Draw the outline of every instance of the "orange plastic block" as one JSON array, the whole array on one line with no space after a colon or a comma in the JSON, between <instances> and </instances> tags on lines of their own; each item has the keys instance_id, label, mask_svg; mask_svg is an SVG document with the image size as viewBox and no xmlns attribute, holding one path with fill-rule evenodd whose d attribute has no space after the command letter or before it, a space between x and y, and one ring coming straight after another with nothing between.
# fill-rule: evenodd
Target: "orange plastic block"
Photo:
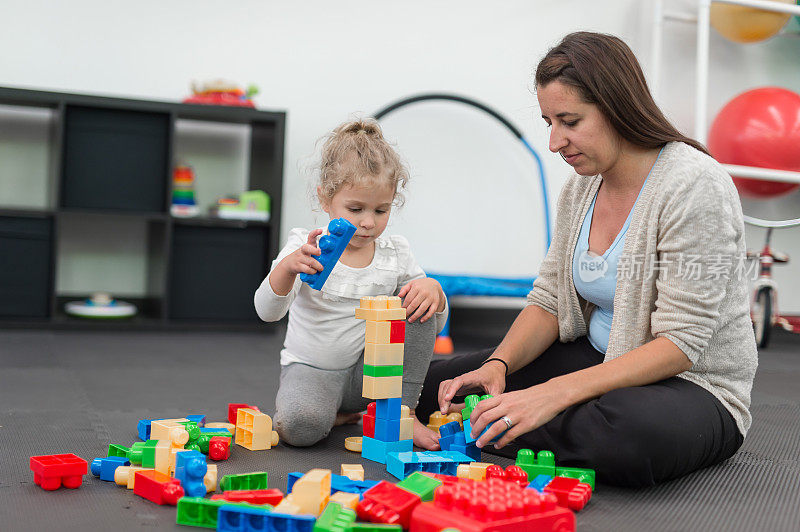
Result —
<instances>
[{"instance_id":1,"label":"orange plastic block","mask_svg":"<svg viewBox=\"0 0 800 532\"><path fill-rule=\"evenodd\" d=\"M372 321L383 321L406 320L406 309L402 308L382 309L371 309L357 308L355 311L355 319L362 319Z\"/></svg>"},{"instance_id":2,"label":"orange plastic block","mask_svg":"<svg viewBox=\"0 0 800 532\"><path fill-rule=\"evenodd\" d=\"M385 309L396 309L401 308L401 299L397 296L368 296L360 298L360 304L361 308L366 309L382 310Z\"/></svg>"},{"instance_id":3,"label":"orange plastic block","mask_svg":"<svg viewBox=\"0 0 800 532\"><path fill-rule=\"evenodd\" d=\"M300 509L300 513L318 516L321 514L328 502L331 492L331 484L332 474L330 470L320 469L312 469L295 482L292 487L292 491L289 497L291 502L297 505Z\"/></svg>"},{"instance_id":4,"label":"orange plastic block","mask_svg":"<svg viewBox=\"0 0 800 532\"><path fill-rule=\"evenodd\" d=\"M138 471L154 470L136 466L120 466L115 469L114 476L115 483L118 485L124 486L128 489L133 489L135 484L135 473Z\"/></svg>"},{"instance_id":5,"label":"orange plastic block","mask_svg":"<svg viewBox=\"0 0 800 532\"><path fill-rule=\"evenodd\" d=\"M462 417L460 413L455 412L449 414L445 416L438 411L433 412L429 418L429 422L427 426L430 429L438 432L439 428L443 425L455 421L459 422L459 425L462 425Z\"/></svg>"},{"instance_id":6,"label":"orange plastic block","mask_svg":"<svg viewBox=\"0 0 800 532\"><path fill-rule=\"evenodd\" d=\"M341 464L341 475L346 477L351 480L364 481L364 470L363 465L359 464Z\"/></svg>"},{"instance_id":7,"label":"orange plastic block","mask_svg":"<svg viewBox=\"0 0 800 532\"><path fill-rule=\"evenodd\" d=\"M254 409L246 408L239 408L237 412L237 418L235 439L235 443L252 451L259 450L267 450L278 443L278 436L277 432L272 430L272 420L270 416Z\"/></svg>"},{"instance_id":8,"label":"orange plastic block","mask_svg":"<svg viewBox=\"0 0 800 532\"><path fill-rule=\"evenodd\" d=\"M350 493L341 491L337 491L332 495L330 497L329 502L335 502L341 504L345 508L349 508L355 511L357 508L360 498L359 494L355 493Z\"/></svg>"},{"instance_id":9,"label":"orange plastic block","mask_svg":"<svg viewBox=\"0 0 800 532\"><path fill-rule=\"evenodd\" d=\"M457 468L457 476L460 478L466 478L477 481L482 481L486 479L486 470L492 463L473 462L468 464L459 464Z\"/></svg>"},{"instance_id":10,"label":"orange plastic block","mask_svg":"<svg viewBox=\"0 0 800 532\"><path fill-rule=\"evenodd\" d=\"M363 378L362 396L370 399L386 399L400 397L402 396L402 376L390 377L373 377L365 375Z\"/></svg>"},{"instance_id":11,"label":"orange plastic block","mask_svg":"<svg viewBox=\"0 0 800 532\"><path fill-rule=\"evenodd\" d=\"M135 474L134 494L141 496L157 504L161 505L166 504L175 506L178 500L185 494L179 480L170 477L157 471L137 471Z\"/></svg>"},{"instance_id":12,"label":"orange plastic block","mask_svg":"<svg viewBox=\"0 0 800 532\"><path fill-rule=\"evenodd\" d=\"M364 364L373 366L388 365L402 365L404 360L404 343L388 343L378 344L367 341L365 344L365 351L364 355L365 359Z\"/></svg>"},{"instance_id":13,"label":"orange plastic block","mask_svg":"<svg viewBox=\"0 0 800 532\"><path fill-rule=\"evenodd\" d=\"M371 343L379 344L404 343L405 335L405 321L399 320L393 321L366 321L366 328L365 341Z\"/></svg>"}]
</instances>

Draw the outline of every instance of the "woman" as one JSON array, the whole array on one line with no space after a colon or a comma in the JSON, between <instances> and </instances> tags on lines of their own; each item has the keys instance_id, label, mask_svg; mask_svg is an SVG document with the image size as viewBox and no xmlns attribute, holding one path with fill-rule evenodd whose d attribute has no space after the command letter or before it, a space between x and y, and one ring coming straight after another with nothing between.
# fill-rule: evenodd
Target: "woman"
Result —
<instances>
[{"instance_id":1,"label":"woman","mask_svg":"<svg viewBox=\"0 0 800 532\"><path fill-rule=\"evenodd\" d=\"M554 238L528 298L528 304L495 350L433 362L426 380L417 413L459 411L454 398L483 391L495 396L480 402L470 417L474 435L489 427L477 443L480 448L505 431L495 446L501 454L514 455L505 445L553 450L559 464L595 468L600 483L632 486L652 485L728 459L741 445L750 424L750 393L757 364L756 346L749 318L747 283L739 266L745 254L744 229L740 203L731 179L699 143L680 134L656 107L634 54L619 38L581 31L567 36L538 65L535 79L542 116L551 129L549 147L576 171L560 194Z\"/></svg>"}]
</instances>

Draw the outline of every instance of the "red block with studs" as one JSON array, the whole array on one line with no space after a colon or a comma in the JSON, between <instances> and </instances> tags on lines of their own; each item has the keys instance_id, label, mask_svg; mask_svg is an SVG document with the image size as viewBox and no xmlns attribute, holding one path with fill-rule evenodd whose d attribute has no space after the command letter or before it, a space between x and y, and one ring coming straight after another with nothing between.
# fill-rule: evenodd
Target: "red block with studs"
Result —
<instances>
[{"instance_id":1,"label":"red block with studs","mask_svg":"<svg viewBox=\"0 0 800 532\"><path fill-rule=\"evenodd\" d=\"M591 498L592 492L591 488L589 484L583 483L577 479L555 476L543 490L547 493L551 493L555 495L560 505L576 511L582 510Z\"/></svg>"},{"instance_id":2,"label":"red block with studs","mask_svg":"<svg viewBox=\"0 0 800 532\"><path fill-rule=\"evenodd\" d=\"M175 506L180 498L184 496L184 491L180 483L180 481L165 474L154 470L145 470L135 472L134 493L157 504L162 505L166 504Z\"/></svg>"},{"instance_id":3,"label":"red block with studs","mask_svg":"<svg viewBox=\"0 0 800 532\"><path fill-rule=\"evenodd\" d=\"M439 487L435 492L433 502L420 503L413 509L410 525L410 532L438 532L445 528L455 528L462 532L514 532L524 530L563 532L574 531L576 526L574 514L568 509L558 505L555 496L548 494L541 495L533 490L524 489L514 482L509 482L495 478L482 482L462 483Z\"/></svg>"},{"instance_id":4,"label":"red block with studs","mask_svg":"<svg viewBox=\"0 0 800 532\"><path fill-rule=\"evenodd\" d=\"M277 489L266 489L262 490L232 490L219 494L212 495L210 499L217 500L225 500L231 502L246 502L251 504L260 505L267 504L275 506L284 498L284 493Z\"/></svg>"},{"instance_id":5,"label":"red block with studs","mask_svg":"<svg viewBox=\"0 0 800 532\"><path fill-rule=\"evenodd\" d=\"M486 480L494 478L516 483L521 487L524 488L529 484L527 473L520 467L515 465L510 465L504 470L498 465L492 465L486 468Z\"/></svg>"},{"instance_id":6,"label":"red block with studs","mask_svg":"<svg viewBox=\"0 0 800 532\"><path fill-rule=\"evenodd\" d=\"M209 441L209 446L208 457L215 461L226 460L230 457L230 444L231 438L222 436L214 436Z\"/></svg>"},{"instance_id":7,"label":"red block with studs","mask_svg":"<svg viewBox=\"0 0 800 532\"><path fill-rule=\"evenodd\" d=\"M237 421L237 413L238 409L243 408L249 408L260 412L260 409L256 406L246 404L242 403L228 403L228 414L227 419L229 423L236 425Z\"/></svg>"},{"instance_id":8,"label":"red block with studs","mask_svg":"<svg viewBox=\"0 0 800 532\"><path fill-rule=\"evenodd\" d=\"M422 502L420 496L405 490L392 483L382 481L363 493L363 498L357 506L357 514L359 519L376 523L399 524L406 530L409 526L411 511Z\"/></svg>"},{"instance_id":9,"label":"red block with studs","mask_svg":"<svg viewBox=\"0 0 800 532\"><path fill-rule=\"evenodd\" d=\"M370 402L367 408L367 413L362 416L363 435L374 439L375 426L376 414L376 402Z\"/></svg>"},{"instance_id":10,"label":"red block with studs","mask_svg":"<svg viewBox=\"0 0 800 532\"><path fill-rule=\"evenodd\" d=\"M82 483L82 477L88 472L88 462L74 454L43 455L30 457L30 468L33 472L35 484L46 490L55 490L62 486L72 489L80 487Z\"/></svg>"}]
</instances>

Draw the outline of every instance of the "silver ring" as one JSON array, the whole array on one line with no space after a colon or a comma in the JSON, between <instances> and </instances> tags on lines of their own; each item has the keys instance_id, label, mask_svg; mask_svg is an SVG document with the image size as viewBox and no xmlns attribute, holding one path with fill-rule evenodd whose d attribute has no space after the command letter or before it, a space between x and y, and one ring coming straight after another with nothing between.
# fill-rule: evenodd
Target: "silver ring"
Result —
<instances>
[{"instance_id":1,"label":"silver ring","mask_svg":"<svg viewBox=\"0 0 800 532\"><path fill-rule=\"evenodd\" d=\"M511 429L513 424L511 420L508 416L504 416L500 419L506 424L507 428L507 429Z\"/></svg>"}]
</instances>

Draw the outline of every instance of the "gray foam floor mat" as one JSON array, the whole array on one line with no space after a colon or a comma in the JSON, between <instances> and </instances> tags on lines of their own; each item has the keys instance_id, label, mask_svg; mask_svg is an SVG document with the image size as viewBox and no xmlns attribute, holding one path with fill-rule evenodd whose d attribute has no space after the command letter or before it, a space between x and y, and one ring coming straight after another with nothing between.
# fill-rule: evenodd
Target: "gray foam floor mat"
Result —
<instances>
[{"instance_id":1,"label":"gray foam floor mat","mask_svg":"<svg viewBox=\"0 0 800 532\"><path fill-rule=\"evenodd\" d=\"M227 402L259 404L265 412L272 413L279 374L278 356L283 336L246 333L140 333L20 331L0 331L0 531L175 529L175 507L159 507L112 483L101 481L88 473L80 489L47 492L34 485L28 461L32 455L72 452L88 460L105 455L109 443L128 445L137 440L136 425L139 419L179 417L189 413L205 413L209 420L225 420ZM740 452L725 463L648 490L624 490L600 485L588 506L577 515L578 530L799 530L800 522L800 337L777 332L770 348L762 352L753 397L754 425ZM270 487L285 489L287 473L321 467L337 472L341 463L364 463L367 478L395 480L379 466L343 449L344 437L359 434L360 426L336 427L328 439L311 448L299 449L282 446L257 453L234 447L230 460L218 463L219 475L268 470ZM510 459L483 454L483 460L508 466Z\"/></svg>"}]
</instances>

